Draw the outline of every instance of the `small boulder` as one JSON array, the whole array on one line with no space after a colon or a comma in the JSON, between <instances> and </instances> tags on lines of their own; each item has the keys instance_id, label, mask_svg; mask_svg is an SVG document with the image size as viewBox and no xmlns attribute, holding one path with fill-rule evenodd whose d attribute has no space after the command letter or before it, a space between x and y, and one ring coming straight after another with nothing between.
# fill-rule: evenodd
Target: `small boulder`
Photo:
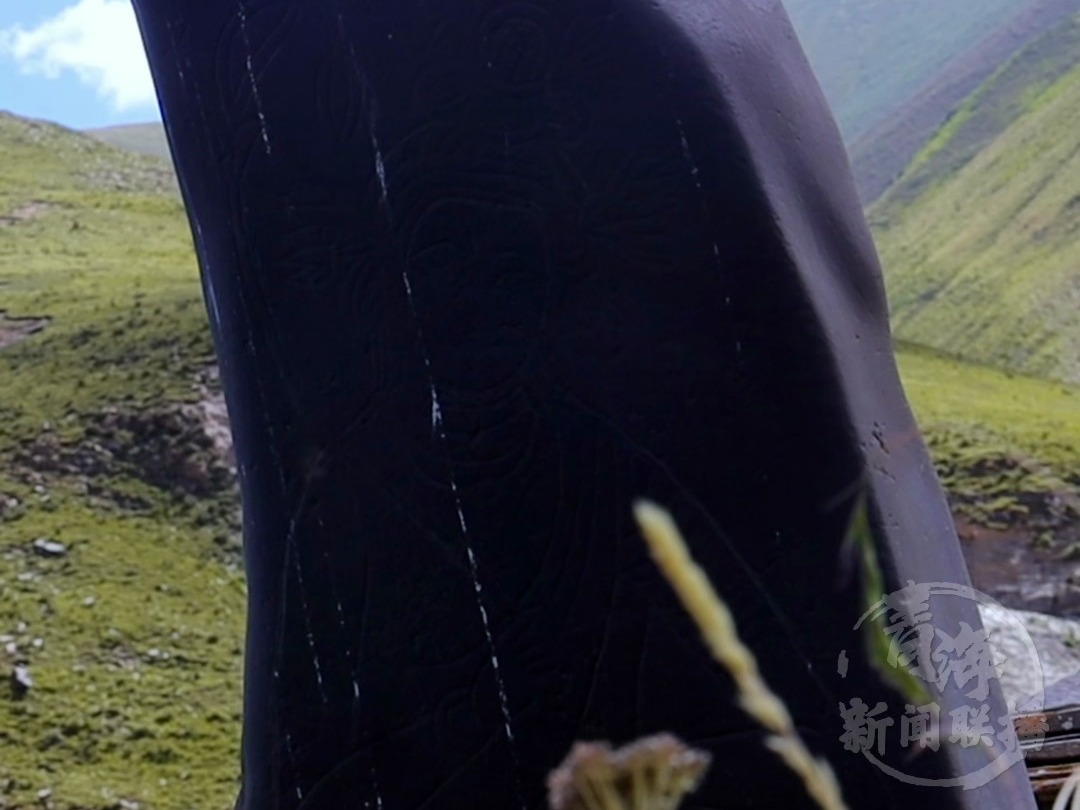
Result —
<instances>
[{"instance_id":1,"label":"small boulder","mask_svg":"<svg viewBox=\"0 0 1080 810\"><path fill-rule=\"evenodd\" d=\"M46 538L42 537L34 540L32 545L35 552L40 556L50 558L60 558L65 557L68 553L68 548L64 543Z\"/></svg>"},{"instance_id":2,"label":"small boulder","mask_svg":"<svg viewBox=\"0 0 1080 810\"><path fill-rule=\"evenodd\" d=\"M10 679L13 696L17 699L23 699L34 686L33 680L28 666L24 664L18 664L14 668L11 674Z\"/></svg>"}]
</instances>

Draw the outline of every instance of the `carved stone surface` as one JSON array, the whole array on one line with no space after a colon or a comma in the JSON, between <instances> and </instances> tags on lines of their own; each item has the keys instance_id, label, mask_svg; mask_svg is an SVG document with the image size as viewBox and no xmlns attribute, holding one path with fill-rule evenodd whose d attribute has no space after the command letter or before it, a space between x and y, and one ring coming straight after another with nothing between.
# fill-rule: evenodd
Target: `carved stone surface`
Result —
<instances>
[{"instance_id":1,"label":"carved stone surface","mask_svg":"<svg viewBox=\"0 0 1080 810\"><path fill-rule=\"evenodd\" d=\"M945 503L896 378L879 269L836 128L780 4L772 0L393 0L135 0L200 258L234 432L243 490L250 613L245 686L243 810L381 807L435 810L542 807L546 777L579 739L621 743L666 730L713 755L714 766L688 808L810 807L800 784L767 749L648 556L631 517L631 501L644 495L671 509L811 747L830 760L854 807L1021 809L1032 802L1022 764L976 791L922 787L895 780L841 743L840 701L903 702L881 683L860 649L861 592L844 534L861 481L868 486L887 584L968 580ZM996 752L948 746L916 755L889 740L882 759L926 780L967 774ZM947 604L934 614L939 627L979 626L977 609ZM995 715L1005 711L996 685L987 700ZM849 656L846 680L836 673L840 650Z\"/></svg>"}]
</instances>

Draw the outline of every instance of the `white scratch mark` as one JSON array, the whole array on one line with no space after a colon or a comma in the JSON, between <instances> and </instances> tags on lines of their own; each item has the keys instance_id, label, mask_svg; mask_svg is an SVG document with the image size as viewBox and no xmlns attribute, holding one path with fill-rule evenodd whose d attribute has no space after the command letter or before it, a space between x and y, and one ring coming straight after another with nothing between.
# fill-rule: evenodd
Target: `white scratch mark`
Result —
<instances>
[{"instance_id":1,"label":"white scratch mark","mask_svg":"<svg viewBox=\"0 0 1080 810\"><path fill-rule=\"evenodd\" d=\"M329 705L328 697L325 690L320 658L318 654L310 618L310 613L303 571L299 555L296 551L295 536L299 516L303 510L307 495L305 491L300 506L290 520L288 533L286 539L286 553L292 558L301 602L301 608L304 618L306 638L316 676L316 681L320 696L324 705Z\"/></svg>"},{"instance_id":2,"label":"white scratch mark","mask_svg":"<svg viewBox=\"0 0 1080 810\"><path fill-rule=\"evenodd\" d=\"M467 557L478 608L493 670L505 731L509 742L514 743L514 736L507 692L500 668L498 657L488 615L483 598L483 591L477 562L470 538L466 519L455 476L451 467L449 474L449 481L461 532L465 541ZM441 443L446 446L446 436L437 388L434 383L429 357L424 347L423 355L432 401L432 415L433 427ZM407 270L403 270L402 276L408 299L415 318L416 313L412 295L412 289Z\"/></svg>"},{"instance_id":3,"label":"white scratch mark","mask_svg":"<svg viewBox=\"0 0 1080 810\"><path fill-rule=\"evenodd\" d=\"M381 795L376 769L375 769L374 764L371 769L372 782L376 800L376 810L383 810L383 801Z\"/></svg>"},{"instance_id":4,"label":"white scratch mark","mask_svg":"<svg viewBox=\"0 0 1080 810\"><path fill-rule=\"evenodd\" d=\"M247 17L242 1L238 5L238 18L245 49L245 60L248 77L252 92L260 127L260 132L266 154L270 155L272 151L266 119L255 75L252 58L252 49L249 34L247 28Z\"/></svg>"},{"instance_id":5,"label":"white scratch mark","mask_svg":"<svg viewBox=\"0 0 1080 810\"><path fill-rule=\"evenodd\" d=\"M691 149L681 119L676 118L675 122L679 137L683 156L689 168L691 177L700 196L703 209L707 210L704 188L701 181L699 167ZM718 244L714 238L711 245L717 269L722 271L722 262ZM742 343L737 338L735 344L737 358L741 360L742 354ZM725 292L724 299L725 308L730 310L731 304L731 297L729 292Z\"/></svg>"},{"instance_id":6,"label":"white scratch mark","mask_svg":"<svg viewBox=\"0 0 1080 810\"><path fill-rule=\"evenodd\" d=\"M375 130L374 110L368 108L367 113L369 137L375 158L375 168L380 190L380 203L385 209L388 203L388 185L385 160ZM337 3L337 18L339 26L339 32L343 40L347 40L349 53L354 73L362 86L365 99L369 90L370 83L358 60L353 42L346 37L345 24L340 2ZM391 34L388 38L393 39Z\"/></svg>"},{"instance_id":7,"label":"white scratch mark","mask_svg":"<svg viewBox=\"0 0 1080 810\"><path fill-rule=\"evenodd\" d=\"M468 530L456 484L451 480L451 486L454 497L459 524L463 534L467 536ZM471 548L468 551L470 564L474 571L476 570L475 560ZM477 581L476 586L479 593L479 584ZM482 603L480 611L484 610ZM485 627L488 622L485 621Z\"/></svg>"},{"instance_id":8,"label":"white scratch mark","mask_svg":"<svg viewBox=\"0 0 1080 810\"><path fill-rule=\"evenodd\" d=\"M320 662L317 656L313 654L314 664L318 686L322 691L323 685L323 681ZM315 648L315 644L313 634L309 629L306 634L309 646L313 651ZM324 703L328 702L324 693L323 698Z\"/></svg>"},{"instance_id":9,"label":"white scratch mark","mask_svg":"<svg viewBox=\"0 0 1080 810\"><path fill-rule=\"evenodd\" d=\"M700 181L700 171L690 149L681 119L676 119L676 124L678 129L683 155L687 162L690 169L691 175L698 189L702 189Z\"/></svg>"},{"instance_id":10,"label":"white scratch mark","mask_svg":"<svg viewBox=\"0 0 1080 810\"><path fill-rule=\"evenodd\" d=\"M431 410L432 428L433 432L438 431L442 420L441 410L436 390L433 384L430 386L431 402Z\"/></svg>"},{"instance_id":11,"label":"white scratch mark","mask_svg":"<svg viewBox=\"0 0 1080 810\"><path fill-rule=\"evenodd\" d=\"M380 188L381 202L384 206L388 204L388 189L384 159L372 124L369 128L371 132L371 141L375 156L375 166Z\"/></svg>"},{"instance_id":12,"label":"white scratch mark","mask_svg":"<svg viewBox=\"0 0 1080 810\"><path fill-rule=\"evenodd\" d=\"M463 537L479 613L493 669L505 731L509 742L513 747L514 737L508 698L483 596L478 565L469 534L453 468L449 468L450 484ZM431 399L431 417L433 433L445 449L447 440L439 397L432 370L430 356L425 344L407 265L402 269L401 277L409 308L416 326ZM370 137L375 159L375 168L380 188L381 202L388 220L391 216L389 205L389 184L384 157L377 138L374 111L369 109L368 120ZM354 71L366 90L369 84L350 41L349 49ZM377 775L373 765L372 776L378 810L382 810L383 804L378 785ZM344 23L338 4L338 18L344 37ZM359 693L354 681L355 695ZM521 801L522 810L526 807ZM504 145L508 146L508 137Z\"/></svg>"},{"instance_id":13,"label":"white scratch mark","mask_svg":"<svg viewBox=\"0 0 1080 810\"><path fill-rule=\"evenodd\" d=\"M341 599L336 586L333 574L331 573L329 586L335 605L339 628L344 631L346 627L345 616ZM323 551L323 558L328 570L333 572L333 566L328 549ZM317 520L320 527L325 527L321 515Z\"/></svg>"},{"instance_id":14,"label":"white scratch mark","mask_svg":"<svg viewBox=\"0 0 1080 810\"><path fill-rule=\"evenodd\" d=\"M472 579L479 609L481 615L483 628L490 653L490 658L497 687L501 710L504 722L504 728L508 739L512 744L515 740L512 725L508 697L503 680L486 609L484 605L482 588L477 563L473 549L470 543L467 547L467 554L470 566ZM464 531L466 531L464 514L459 499L457 503L459 520Z\"/></svg>"},{"instance_id":15,"label":"white scratch mark","mask_svg":"<svg viewBox=\"0 0 1080 810\"><path fill-rule=\"evenodd\" d=\"M174 54L176 52L175 41L176 43L173 27L171 21L166 21L166 29L169 35L170 41L173 45ZM186 83L186 75L182 64L177 57L176 62L177 75L182 83Z\"/></svg>"},{"instance_id":16,"label":"white scratch mark","mask_svg":"<svg viewBox=\"0 0 1080 810\"><path fill-rule=\"evenodd\" d=\"M295 755L293 745L292 737L287 731L284 736L285 742L285 747L289 764L295 771ZM294 788L298 800L302 801L304 797L301 786L297 783Z\"/></svg>"},{"instance_id":17,"label":"white scratch mark","mask_svg":"<svg viewBox=\"0 0 1080 810\"><path fill-rule=\"evenodd\" d=\"M296 763L292 737L287 731L284 736L285 748L288 761L291 768L295 771L296 767ZM295 792L298 800L303 801L303 793L299 784L295 784Z\"/></svg>"},{"instance_id":18,"label":"white scratch mark","mask_svg":"<svg viewBox=\"0 0 1080 810\"><path fill-rule=\"evenodd\" d=\"M493 670L505 731L509 742L514 743L514 736L507 692L504 684L488 615L483 599L483 591L477 562L472 545L454 472L451 466L449 473L449 480L460 527L466 547L466 552L478 608ZM424 343L414 299L412 286L407 268L402 269L402 279L409 306L417 326L432 404L431 408L433 429L440 442L445 448L447 441L438 391L434 381L429 354Z\"/></svg>"},{"instance_id":19,"label":"white scratch mark","mask_svg":"<svg viewBox=\"0 0 1080 810\"><path fill-rule=\"evenodd\" d=\"M680 140L681 147L683 156L690 170L691 177L702 199L704 205L704 189L700 177L700 170L691 150L681 119L676 118L675 121ZM713 239L712 246L714 255L719 261L720 255L719 248L717 242Z\"/></svg>"}]
</instances>

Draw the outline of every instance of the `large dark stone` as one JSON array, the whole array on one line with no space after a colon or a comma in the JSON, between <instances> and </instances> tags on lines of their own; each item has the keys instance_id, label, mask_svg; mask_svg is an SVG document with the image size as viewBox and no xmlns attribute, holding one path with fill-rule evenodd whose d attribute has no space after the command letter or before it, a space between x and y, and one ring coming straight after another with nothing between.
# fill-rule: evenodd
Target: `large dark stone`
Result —
<instances>
[{"instance_id":1,"label":"large dark stone","mask_svg":"<svg viewBox=\"0 0 1080 810\"><path fill-rule=\"evenodd\" d=\"M780 4L769 0L501 0L240 0L135 0L200 258L234 431L243 487L250 612L246 663L243 808L540 808L546 776L578 738L621 742L666 729L715 754L715 767L689 807L808 807L800 784L763 745L760 730L734 704L730 685L650 561L630 515L632 499L645 495L671 508L811 746L831 761L854 806L1020 808L1031 805L1022 765L979 790L920 788L893 779L842 745L838 701L900 702L866 663L854 626L863 606L843 538L860 480L868 485L887 583L968 580L947 510L896 378L879 269L836 129ZM994 752L948 746L916 756L890 742L884 761L924 779L967 774ZM976 609L950 603L934 615L940 627L979 626ZM850 657L846 681L836 674L841 649ZM1005 711L996 687L988 701L995 715Z\"/></svg>"}]
</instances>

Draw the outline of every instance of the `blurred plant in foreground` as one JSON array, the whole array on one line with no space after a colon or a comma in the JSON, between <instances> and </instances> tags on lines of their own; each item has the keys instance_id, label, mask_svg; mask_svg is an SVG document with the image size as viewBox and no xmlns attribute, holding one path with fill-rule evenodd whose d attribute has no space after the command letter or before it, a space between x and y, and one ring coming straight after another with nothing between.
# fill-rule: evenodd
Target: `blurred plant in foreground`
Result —
<instances>
[{"instance_id":1,"label":"blurred plant in foreground","mask_svg":"<svg viewBox=\"0 0 1080 810\"><path fill-rule=\"evenodd\" d=\"M634 508L635 516L655 561L698 626L714 658L728 670L735 682L740 707L772 734L764 742L794 772L802 779L807 792L823 810L846 810L834 773L826 762L813 757L799 736L786 706L769 688L760 675L755 657L739 637L730 611L715 591L707 576L690 556L685 542L669 513L652 503L638 500Z\"/></svg>"},{"instance_id":2,"label":"blurred plant in foreground","mask_svg":"<svg viewBox=\"0 0 1080 810\"><path fill-rule=\"evenodd\" d=\"M771 733L764 743L802 780L807 792L823 810L847 810L834 774L826 762L814 758L798 735L787 708L762 679L754 656L739 638L730 611L717 594L707 576L690 557L685 542L669 513L650 502L638 501L633 510L654 560L701 631L714 658L728 670L737 686L739 706ZM578 743L561 766L551 774L548 781L550 810L675 810L684 797L698 787L710 763L709 754L691 749L672 735L656 735L614 751L605 743Z\"/></svg>"},{"instance_id":3,"label":"blurred plant in foreground","mask_svg":"<svg viewBox=\"0 0 1080 810\"><path fill-rule=\"evenodd\" d=\"M675 810L684 796L696 789L712 761L708 753L691 749L672 735L662 734L643 739L617 750L603 743L578 743L561 766L552 773L548 780L550 810Z\"/></svg>"}]
</instances>

